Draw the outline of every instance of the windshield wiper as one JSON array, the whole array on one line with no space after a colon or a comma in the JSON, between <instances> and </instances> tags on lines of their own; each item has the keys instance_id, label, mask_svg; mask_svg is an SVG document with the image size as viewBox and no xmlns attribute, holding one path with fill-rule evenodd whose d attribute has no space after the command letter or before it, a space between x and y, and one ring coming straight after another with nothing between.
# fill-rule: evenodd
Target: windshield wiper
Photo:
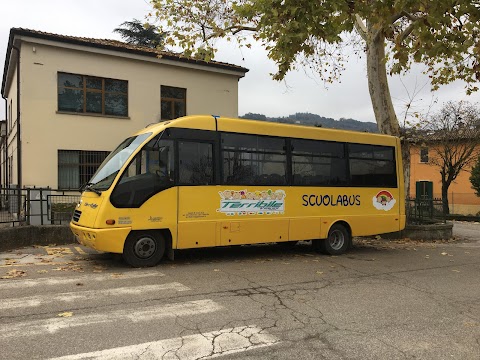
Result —
<instances>
[{"instance_id":1,"label":"windshield wiper","mask_svg":"<svg viewBox=\"0 0 480 360\"><path fill-rule=\"evenodd\" d=\"M93 192L98 195L100 196L102 193L102 192L92 187L93 183L88 182L80 188L80 190L81 192L86 190L89 191Z\"/></svg>"}]
</instances>

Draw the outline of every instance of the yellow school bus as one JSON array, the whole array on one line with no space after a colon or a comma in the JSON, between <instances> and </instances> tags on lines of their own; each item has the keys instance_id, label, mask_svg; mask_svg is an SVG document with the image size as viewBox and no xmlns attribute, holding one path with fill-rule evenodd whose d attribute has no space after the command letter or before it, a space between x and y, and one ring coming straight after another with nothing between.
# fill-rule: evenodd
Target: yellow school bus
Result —
<instances>
[{"instance_id":1,"label":"yellow school bus","mask_svg":"<svg viewBox=\"0 0 480 360\"><path fill-rule=\"evenodd\" d=\"M400 140L392 136L211 116L188 116L149 126L123 141L105 160L89 182L84 186L81 199L74 212L70 227L80 243L100 251L122 253L126 262L134 267L155 266L165 255L173 259L174 250L181 249L262 243L280 243L288 247L300 240L310 240L317 251L333 255L345 253L351 245L352 236L364 236L399 231L405 226L403 173Z\"/></svg>"}]
</instances>

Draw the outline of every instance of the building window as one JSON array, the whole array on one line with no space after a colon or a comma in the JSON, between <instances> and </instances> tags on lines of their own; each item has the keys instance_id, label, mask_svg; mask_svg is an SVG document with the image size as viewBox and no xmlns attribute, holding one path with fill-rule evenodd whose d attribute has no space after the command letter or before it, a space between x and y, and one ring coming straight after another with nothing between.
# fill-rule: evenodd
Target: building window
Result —
<instances>
[{"instance_id":1,"label":"building window","mask_svg":"<svg viewBox=\"0 0 480 360\"><path fill-rule=\"evenodd\" d=\"M166 86L161 85L161 120L171 120L186 115L186 89L174 87Z\"/></svg>"},{"instance_id":2,"label":"building window","mask_svg":"<svg viewBox=\"0 0 480 360\"><path fill-rule=\"evenodd\" d=\"M119 80L88 76L64 73L58 72L58 110L68 112L94 114L128 117L128 82L124 80Z\"/></svg>"},{"instance_id":3,"label":"building window","mask_svg":"<svg viewBox=\"0 0 480 360\"><path fill-rule=\"evenodd\" d=\"M428 153L429 151L428 147L422 147L420 150L420 162L423 163L428 163L429 161L429 157Z\"/></svg>"},{"instance_id":4,"label":"building window","mask_svg":"<svg viewBox=\"0 0 480 360\"><path fill-rule=\"evenodd\" d=\"M58 150L58 185L59 189L79 189L84 184L89 181L103 161L108 156L109 152L107 151L90 151L68 150Z\"/></svg>"}]
</instances>

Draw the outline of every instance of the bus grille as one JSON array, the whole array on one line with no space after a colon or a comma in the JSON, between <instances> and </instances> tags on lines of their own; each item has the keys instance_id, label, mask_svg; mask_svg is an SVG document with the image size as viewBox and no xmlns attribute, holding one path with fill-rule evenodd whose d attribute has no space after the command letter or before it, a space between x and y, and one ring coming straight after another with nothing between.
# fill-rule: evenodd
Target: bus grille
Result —
<instances>
[{"instance_id":1,"label":"bus grille","mask_svg":"<svg viewBox=\"0 0 480 360\"><path fill-rule=\"evenodd\" d=\"M78 222L82 213L82 212L78 210L74 210L74 213L72 219L74 222Z\"/></svg>"}]
</instances>

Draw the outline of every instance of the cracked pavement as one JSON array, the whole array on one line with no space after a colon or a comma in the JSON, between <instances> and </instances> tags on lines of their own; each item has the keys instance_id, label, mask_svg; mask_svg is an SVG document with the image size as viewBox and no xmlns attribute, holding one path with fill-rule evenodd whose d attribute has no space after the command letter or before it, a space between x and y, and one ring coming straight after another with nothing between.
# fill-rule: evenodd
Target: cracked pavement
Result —
<instances>
[{"instance_id":1,"label":"cracked pavement","mask_svg":"<svg viewBox=\"0 0 480 360\"><path fill-rule=\"evenodd\" d=\"M377 239L356 239L351 253L336 257L313 253L308 243L301 243L291 250L272 245L264 245L180 251L174 260L149 269L131 269L115 256L90 252L83 248L84 255L74 252L78 245L64 246L54 252L34 247L0 255L0 278L12 270L25 272L17 277L0 280L0 348L5 359L207 359L220 356L227 359L480 359L480 224L454 223L455 240L441 242L392 241ZM34 258L34 262L11 261L15 259Z\"/></svg>"}]
</instances>

